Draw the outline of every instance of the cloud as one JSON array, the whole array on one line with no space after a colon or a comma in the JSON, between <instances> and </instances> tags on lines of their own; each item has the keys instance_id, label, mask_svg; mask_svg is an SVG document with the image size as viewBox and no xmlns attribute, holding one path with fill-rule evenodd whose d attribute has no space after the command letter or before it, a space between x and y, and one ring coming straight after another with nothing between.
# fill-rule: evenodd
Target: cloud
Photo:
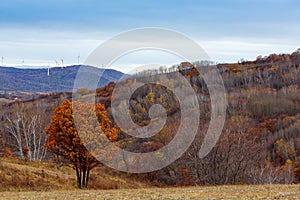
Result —
<instances>
[{"instance_id":1,"label":"cloud","mask_svg":"<svg viewBox=\"0 0 300 200\"><path fill-rule=\"evenodd\" d=\"M4 64L8 66L20 65L23 59L26 65L55 65L55 60L59 61L64 58L64 64L72 64L77 63L77 56L80 54L82 62L86 57L95 47L103 41L97 38L97 33L83 33L63 32L59 32L47 30L34 29L7 29L0 32L0 52L4 59ZM98 34L100 38L105 38L102 34Z\"/></svg>"},{"instance_id":2,"label":"cloud","mask_svg":"<svg viewBox=\"0 0 300 200\"><path fill-rule=\"evenodd\" d=\"M66 65L77 63L77 57L80 53L80 59L82 63L92 51L105 40L117 34L115 33L91 32L74 32L46 30L40 29L19 29L14 28L4 30L0 32L0 52L4 59L4 64L14 66L16 65L21 66L24 59L24 65L39 66L53 66L63 58ZM269 37L270 38L234 37L210 37L206 36L204 39L193 37L189 37L196 41L208 54L212 60L220 63L225 62L235 62L242 58L249 60L253 60L259 55L267 55L271 53L290 53L300 47L299 43L292 38L281 39ZM151 64L170 65L177 64L184 59L165 52L149 50L147 51L141 51L129 54L118 59L112 66L112 68L127 72L145 64Z\"/></svg>"},{"instance_id":3,"label":"cloud","mask_svg":"<svg viewBox=\"0 0 300 200\"><path fill-rule=\"evenodd\" d=\"M270 41L270 39L265 41L261 38L262 39L256 38L257 39L249 38L230 38L232 39L214 40L210 40L206 41L198 42L206 51L213 61L222 62L236 62L242 58L248 60L254 60L259 55L266 56L273 53L281 54L282 53L290 53L296 50L300 46L290 41L279 41L275 39Z\"/></svg>"}]
</instances>

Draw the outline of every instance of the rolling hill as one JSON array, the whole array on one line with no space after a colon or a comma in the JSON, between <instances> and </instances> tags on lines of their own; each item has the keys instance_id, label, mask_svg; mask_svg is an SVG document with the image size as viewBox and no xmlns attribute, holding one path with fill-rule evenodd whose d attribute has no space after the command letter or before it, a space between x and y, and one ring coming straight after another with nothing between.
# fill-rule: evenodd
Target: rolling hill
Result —
<instances>
[{"instance_id":1,"label":"rolling hill","mask_svg":"<svg viewBox=\"0 0 300 200\"><path fill-rule=\"evenodd\" d=\"M91 75L95 74L99 74L103 73L103 75L98 83L98 86L102 86L107 84L110 82L119 80L124 74L118 71L110 69L102 69L89 66L79 65L74 65L74 66L50 68L48 77L48 69L44 68L34 69L29 68L25 69L10 67L0 67L0 90L5 91L12 91L35 92L73 91L73 86L78 70L82 67L84 71L90 73Z\"/></svg>"}]
</instances>

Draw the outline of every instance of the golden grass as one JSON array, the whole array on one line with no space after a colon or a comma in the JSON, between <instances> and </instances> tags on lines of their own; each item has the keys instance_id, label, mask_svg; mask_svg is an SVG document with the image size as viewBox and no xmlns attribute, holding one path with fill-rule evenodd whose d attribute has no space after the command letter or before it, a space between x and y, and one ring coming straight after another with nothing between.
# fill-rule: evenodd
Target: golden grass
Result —
<instances>
[{"instance_id":1,"label":"golden grass","mask_svg":"<svg viewBox=\"0 0 300 200\"><path fill-rule=\"evenodd\" d=\"M165 188L131 189L105 190L84 190L68 191L46 192L7 192L1 193L1 199L271 199L269 200L278 199L300 199L300 184L296 185L259 185L243 186L245 185L237 186L220 186L198 187Z\"/></svg>"},{"instance_id":2,"label":"golden grass","mask_svg":"<svg viewBox=\"0 0 300 200\"><path fill-rule=\"evenodd\" d=\"M104 167L100 167L92 171L90 183L90 190L78 190L76 187L76 178L73 170L67 167L57 169L54 163L38 162L26 162L22 160L6 158L0 158L0 199L296 199L300 199L300 184L296 185L252 185L218 186L196 187L185 187L157 188L151 187L151 183L147 182L142 182L124 173L115 172Z\"/></svg>"},{"instance_id":3,"label":"golden grass","mask_svg":"<svg viewBox=\"0 0 300 200\"><path fill-rule=\"evenodd\" d=\"M75 171L68 167L62 167L58 169L55 164L51 163L43 162L26 162L22 160L9 158L0 158L0 191L41 191L64 190L76 190L76 180ZM149 185L126 175L126 174L115 173L108 169L104 167L99 167L91 172L89 184L89 188L94 189L110 189L133 188L138 188L149 187Z\"/></svg>"},{"instance_id":4,"label":"golden grass","mask_svg":"<svg viewBox=\"0 0 300 200\"><path fill-rule=\"evenodd\" d=\"M54 164L47 163L33 162L27 162L18 159L0 158L0 191L19 191L38 190L42 190L75 189L75 178L74 174L69 168L65 167L58 170Z\"/></svg>"}]
</instances>

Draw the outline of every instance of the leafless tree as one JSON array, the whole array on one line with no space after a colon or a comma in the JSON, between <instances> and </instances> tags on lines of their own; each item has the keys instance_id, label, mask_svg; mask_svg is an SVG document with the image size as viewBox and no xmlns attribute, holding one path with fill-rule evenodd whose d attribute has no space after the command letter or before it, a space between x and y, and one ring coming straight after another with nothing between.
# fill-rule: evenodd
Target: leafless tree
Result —
<instances>
[{"instance_id":1,"label":"leafless tree","mask_svg":"<svg viewBox=\"0 0 300 200\"><path fill-rule=\"evenodd\" d=\"M30 105L19 102L13 105L13 108L10 109L6 115L6 125L5 123L7 137L11 136L13 140L8 144L13 147L17 150L19 156L23 159L33 160L37 160L41 161L45 158L46 152L44 145L47 138L45 131L46 126L49 121L49 115L46 114L41 105L37 104L30 104ZM24 148L28 150L26 159L23 152Z\"/></svg>"}]
</instances>

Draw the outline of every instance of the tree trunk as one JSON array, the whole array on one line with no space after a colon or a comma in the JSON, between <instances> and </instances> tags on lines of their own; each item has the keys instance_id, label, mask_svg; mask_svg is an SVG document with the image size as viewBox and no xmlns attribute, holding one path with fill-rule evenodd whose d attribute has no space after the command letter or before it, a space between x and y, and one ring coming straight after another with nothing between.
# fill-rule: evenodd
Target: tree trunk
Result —
<instances>
[{"instance_id":1,"label":"tree trunk","mask_svg":"<svg viewBox=\"0 0 300 200\"><path fill-rule=\"evenodd\" d=\"M87 171L86 180L86 188L88 185L89 178L90 172L89 168Z\"/></svg>"},{"instance_id":2,"label":"tree trunk","mask_svg":"<svg viewBox=\"0 0 300 200\"><path fill-rule=\"evenodd\" d=\"M85 167L82 171L82 188L86 188L86 172Z\"/></svg>"},{"instance_id":3,"label":"tree trunk","mask_svg":"<svg viewBox=\"0 0 300 200\"><path fill-rule=\"evenodd\" d=\"M78 188L81 188L81 173L80 173L78 168L76 166L76 172L77 180L77 184Z\"/></svg>"},{"instance_id":4,"label":"tree trunk","mask_svg":"<svg viewBox=\"0 0 300 200\"><path fill-rule=\"evenodd\" d=\"M77 180L77 184L78 188L82 189L87 188L89 179L90 171L90 170L85 168L83 169L79 169L78 167L74 168L76 169Z\"/></svg>"}]
</instances>

